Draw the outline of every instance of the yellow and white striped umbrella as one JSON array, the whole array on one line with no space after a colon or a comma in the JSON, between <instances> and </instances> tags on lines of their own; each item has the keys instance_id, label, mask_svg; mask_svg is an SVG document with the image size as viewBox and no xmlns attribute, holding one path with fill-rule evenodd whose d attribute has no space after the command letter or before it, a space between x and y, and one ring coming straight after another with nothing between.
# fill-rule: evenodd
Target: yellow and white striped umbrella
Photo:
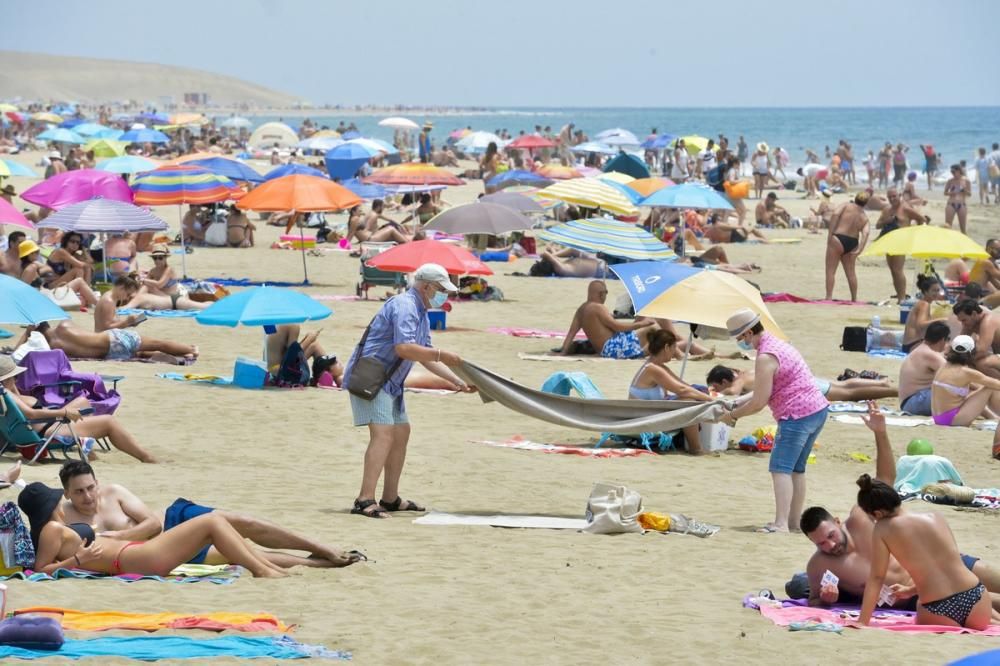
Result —
<instances>
[{"instance_id":1,"label":"yellow and white striped umbrella","mask_svg":"<svg viewBox=\"0 0 1000 666\"><path fill-rule=\"evenodd\" d=\"M631 202L626 195L614 187L597 179L580 178L558 182L539 191L538 195L545 198L554 199L589 208L598 208L618 215L629 216L638 215L638 209Z\"/></svg>"},{"instance_id":2,"label":"yellow and white striped umbrella","mask_svg":"<svg viewBox=\"0 0 1000 666\"><path fill-rule=\"evenodd\" d=\"M598 176L597 179L606 181L615 182L623 185L632 182L635 178L627 174L614 171L610 171Z\"/></svg>"}]
</instances>

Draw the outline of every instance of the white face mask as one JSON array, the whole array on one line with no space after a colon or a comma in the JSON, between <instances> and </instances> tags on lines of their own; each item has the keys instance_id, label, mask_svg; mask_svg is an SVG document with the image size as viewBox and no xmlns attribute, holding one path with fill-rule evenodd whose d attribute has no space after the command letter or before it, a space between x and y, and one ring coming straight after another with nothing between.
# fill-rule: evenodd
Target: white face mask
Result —
<instances>
[{"instance_id":1,"label":"white face mask","mask_svg":"<svg viewBox=\"0 0 1000 666\"><path fill-rule=\"evenodd\" d=\"M753 345L749 341L745 339L737 340L737 344L740 349L746 351L750 351L754 349Z\"/></svg>"},{"instance_id":2,"label":"white face mask","mask_svg":"<svg viewBox=\"0 0 1000 666\"><path fill-rule=\"evenodd\" d=\"M448 298L447 292L439 291L433 294L430 299L430 306L433 308L439 308L444 305Z\"/></svg>"}]
</instances>

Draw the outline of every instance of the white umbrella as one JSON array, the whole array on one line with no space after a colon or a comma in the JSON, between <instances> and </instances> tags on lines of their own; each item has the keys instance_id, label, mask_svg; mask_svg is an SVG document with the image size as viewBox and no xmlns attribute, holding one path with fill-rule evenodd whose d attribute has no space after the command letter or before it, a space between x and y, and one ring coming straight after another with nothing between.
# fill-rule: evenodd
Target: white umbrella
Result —
<instances>
[{"instance_id":1,"label":"white umbrella","mask_svg":"<svg viewBox=\"0 0 1000 666\"><path fill-rule=\"evenodd\" d=\"M313 137L305 139L296 144L297 147L308 150L327 151L344 144L344 140L337 137L325 136Z\"/></svg>"},{"instance_id":2,"label":"white umbrella","mask_svg":"<svg viewBox=\"0 0 1000 666\"><path fill-rule=\"evenodd\" d=\"M244 117L232 116L219 123L219 126L223 128L233 128L235 129L248 128L252 126L252 121Z\"/></svg>"},{"instance_id":3,"label":"white umbrella","mask_svg":"<svg viewBox=\"0 0 1000 666\"><path fill-rule=\"evenodd\" d=\"M595 139L603 143L616 146L621 145L631 145L638 146L642 142L631 132L622 128L612 128L601 132L596 135Z\"/></svg>"},{"instance_id":4,"label":"white umbrella","mask_svg":"<svg viewBox=\"0 0 1000 666\"><path fill-rule=\"evenodd\" d=\"M374 154L383 153L390 154L399 153L398 149L383 141L363 137L349 140L345 143L351 143L360 145L370 150L374 151Z\"/></svg>"},{"instance_id":5,"label":"white umbrella","mask_svg":"<svg viewBox=\"0 0 1000 666\"><path fill-rule=\"evenodd\" d=\"M413 121L403 117L390 117L379 121L378 126L387 127L395 129L410 130L419 130L420 126Z\"/></svg>"},{"instance_id":6,"label":"white umbrella","mask_svg":"<svg viewBox=\"0 0 1000 666\"><path fill-rule=\"evenodd\" d=\"M595 141L590 141L570 147L572 152L581 153L595 153L607 155L614 155L618 153L618 150L606 144Z\"/></svg>"},{"instance_id":7,"label":"white umbrella","mask_svg":"<svg viewBox=\"0 0 1000 666\"><path fill-rule=\"evenodd\" d=\"M485 151L490 143L495 143L497 147L502 149L507 143L497 135L489 132L481 131L476 131L468 134L458 141L456 145L464 151L476 153Z\"/></svg>"}]
</instances>

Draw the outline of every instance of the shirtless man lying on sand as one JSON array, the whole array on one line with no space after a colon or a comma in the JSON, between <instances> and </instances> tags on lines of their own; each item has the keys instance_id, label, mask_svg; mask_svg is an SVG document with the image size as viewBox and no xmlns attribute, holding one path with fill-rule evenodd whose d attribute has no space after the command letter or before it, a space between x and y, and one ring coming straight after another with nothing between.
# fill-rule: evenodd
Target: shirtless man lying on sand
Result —
<instances>
[{"instance_id":1,"label":"shirtless man lying on sand","mask_svg":"<svg viewBox=\"0 0 1000 666\"><path fill-rule=\"evenodd\" d=\"M648 333L657 328L671 331L677 338L682 339L668 320L658 320L646 318L638 318L631 322L616 320L604 305L608 292L606 284L599 280L594 280L588 286L587 301L578 308L559 352L563 355L570 354L577 333L582 329L597 352L604 358L625 359L635 359L644 357ZM712 354L712 351L692 341L690 350L691 358L705 358ZM677 345L680 356L687 345L686 341Z\"/></svg>"},{"instance_id":2,"label":"shirtless man lying on sand","mask_svg":"<svg viewBox=\"0 0 1000 666\"><path fill-rule=\"evenodd\" d=\"M311 554L307 557L269 550L253 549L259 557L278 567L305 566L322 568L347 566L362 559L358 552L347 553L296 534L276 524L244 514L201 506L180 498L166 510L165 521L161 521L142 501L126 488L118 484L99 484L91 466L82 461L71 461L64 464L59 473L65 499L62 505L66 523L87 523L100 536L123 541L146 541L175 526L202 515L212 513L225 519L243 537L263 548L278 548L305 551ZM189 563L202 564L228 564L227 559L213 546L206 546Z\"/></svg>"},{"instance_id":3,"label":"shirtless man lying on sand","mask_svg":"<svg viewBox=\"0 0 1000 666\"><path fill-rule=\"evenodd\" d=\"M28 327L18 344L24 344L32 331L37 331L43 335L52 349L62 349L71 358L106 360L120 360L145 359L177 365L192 363L198 356L198 347L165 340L141 337L134 329L114 328L99 332L90 332L76 326L68 319L53 327L47 322Z\"/></svg>"},{"instance_id":4,"label":"shirtless man lying on sand","mask_svg":"<svg viewBox=\"0 0 1000 666\"><path fill-rule=\"evenodd\" d=\"M820 606L838 603L861 603L872 562L872 545L875 522L855 503L846 521L842 522L822 507L811 507L802 514L800 525L802 531L817 547L807 566L809 585L809 606ZM876 446L876 478L892 486L896 476L896 465L885 424L885 417L874 402L870 402L868 415L861 418L873 433ZM894 558L890 558L884 582L897 596L897 606L913 610L917 600L912 594L910 577ZM993 595L993 606L1000 610L1000 573L973 556L962 555L963 562L981 581ZM837 585L822 585L821 581L827 569L840 579Z\"/></svg>"}]
</instances>

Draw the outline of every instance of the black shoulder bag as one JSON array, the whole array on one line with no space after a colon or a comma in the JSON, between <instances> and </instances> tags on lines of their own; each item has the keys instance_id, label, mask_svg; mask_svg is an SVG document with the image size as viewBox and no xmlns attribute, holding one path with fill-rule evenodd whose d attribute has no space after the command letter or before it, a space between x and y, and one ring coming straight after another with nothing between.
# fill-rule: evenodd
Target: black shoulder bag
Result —
<instances>
[{"instance_id":1,"label":"black shoulder bag","mask_svg":"<svg viewBox=\"0 0 1000 666\"><path fill-rule=\"evenodd\" d=\"M387 369L376 357L359 356L353 365L347 387L348 391L353 395L366 400L373 400L388 380L396 372L403 360L399 358ZM374 320L374 317L366 329L356 349L357 354L362 354Z\"/></svg>"}]
</instances>

